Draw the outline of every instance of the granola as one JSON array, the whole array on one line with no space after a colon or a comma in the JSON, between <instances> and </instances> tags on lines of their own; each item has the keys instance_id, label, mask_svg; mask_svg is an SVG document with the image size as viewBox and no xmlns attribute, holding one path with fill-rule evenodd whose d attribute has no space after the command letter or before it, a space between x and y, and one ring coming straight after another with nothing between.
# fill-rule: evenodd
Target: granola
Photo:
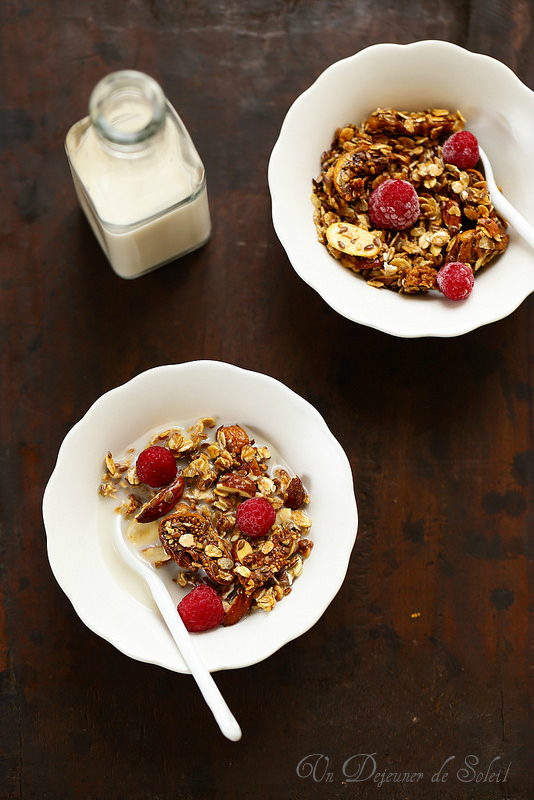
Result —
<instances>
[{"instance_id":1,"label":"granola","mask_svg":"<svg viewBox=\"0 0 534 800\"><path fill-rule=\"evenodd\" d=\"M225 611L223 626L233 625L252 610L269 611L292 590L292 582L302 573L303 563L314 545L308 537L312 522L303 509L309 502L309 496L299 476L293 475L285 466L275 465L270 471L271 449L265 445L258 445L244 428L236 424L218 426L214 418L204 416L188 429L174 427L156 433L141 448L158 445L168 448L176 458L179 473L172 484L159 490L151 488L139 480L135 465L140 448L131 447L124 457L116 460L110 452L104 458L105 470L99 488L100 495L113 498L119 503L116 510L126 522L126 535L148 561L158 568L172 566L177 572L174 579L182 588L206 582L220 594ZM275 522L266 536L254 539L243 536L236 524L236 511L240 503L250 497L263 497L271 503L276 513ZM153 519L153 508L165 510ZM206 432L214 429L212 437Z\"/></svg>"},{"instance_id":2,"label":"granola","mask_svg":"<svg viewBox=\"0 0 534 800\"><path fill-rule=\"evenodd\" d=\"M420 112L399 111L389 108L379 108L359 127L349 124L337 130L331 148L321 156L321 174L313 183L312 200L314 207L314 218L318 239L342 265L362 275L369 285L408 294L424 292L437 288L437 272L446 262L461 261L470 265L474 273L505 250L509 241L505 223L494 210L483 174L476 169L461 169L442 160L441 147L446 138L464 127L465 120L460 112L452 113L445 109L430 109ZM368 212L368 199L371 192L388 177L409 181L418 193L421 213L415 225L410 229L398 231L380 229L372 230Z\"/></svg>"}]
</instances>

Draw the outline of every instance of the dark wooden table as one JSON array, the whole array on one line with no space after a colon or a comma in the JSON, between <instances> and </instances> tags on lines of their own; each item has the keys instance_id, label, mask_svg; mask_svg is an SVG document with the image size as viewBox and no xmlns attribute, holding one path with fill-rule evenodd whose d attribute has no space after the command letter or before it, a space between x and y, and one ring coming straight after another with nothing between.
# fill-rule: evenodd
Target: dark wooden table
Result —
<instances>
[{"instance_id":1,"label":"dark wooden table","mask_svg":"<svg viewBox=\"0 0 534 800\"><path fill-rule=\"evenodd\" d=\"M266 174L269 155L288 107L328 64L376 42L441 38L500 59L534 90L534 0L355 2L350 0L189 2L117 0L6 0L0 11L2 187L1 241L2 351L0 602L0 797L4 800L174 800L178 798L444 798L528 800L533 797L533 481L534 298L529 298L508 318L456 339L402 340L352 323L337 315L293 270L272 228ZM360 515L359 533L346 581L322 619L307 633L255 667L216 674L217 681L244 730L238 745L223 739L190 677L128 659L82 625L48 567L40 501L63 437L100 395L151 366L200 358L220 359L275 376L318 407L351 460ZM77 205L63 148L66 129L84 114L91 88L105 73L129 66L155 76L182 115L206 164L214 229L206 248L134 282L121 280L110 269ZM411 783L393 782L392 773L415 775ZM369 758L359 781L352 781L367 754Z\"/></svg>"}]
</instances>

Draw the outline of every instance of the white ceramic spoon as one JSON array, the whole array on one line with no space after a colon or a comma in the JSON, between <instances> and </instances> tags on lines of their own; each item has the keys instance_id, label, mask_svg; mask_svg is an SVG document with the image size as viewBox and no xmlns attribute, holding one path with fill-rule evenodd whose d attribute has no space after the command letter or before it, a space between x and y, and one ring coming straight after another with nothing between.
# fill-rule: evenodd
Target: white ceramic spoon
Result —
<instances>
[{"instance_id":1,"label":"white ceramic spoon","mask_svg":"<svg viewBox=\"0 0 534 800\"><path fill-rule=\"evenodd\" d=\"M506 198L502 194L496 184L493 174L492 167L487 155L479 144L479 152L482 163L484 167L486 181L494 208L533 249L534 247L534 226L527 222L524 218Z\"/></svg>"},{"instance_id":2,"label":"white ceramic spoon","mask_svg":"<svg viewBox=\"0 0 534 800\"><path fill-rule=\"evenodd\" d=\"M129 567L134 570L145 580L175 642L184 660L195 680L207 704L211 710L223 734L232 741L239 741L242 735L240 727L219 690L212 676L202 661L193 645L191 638L166 587L153 566L144 559L145 558L126 542L119 525L115 527L115 543L118 553Z\"/></svg>"}]
</instances>

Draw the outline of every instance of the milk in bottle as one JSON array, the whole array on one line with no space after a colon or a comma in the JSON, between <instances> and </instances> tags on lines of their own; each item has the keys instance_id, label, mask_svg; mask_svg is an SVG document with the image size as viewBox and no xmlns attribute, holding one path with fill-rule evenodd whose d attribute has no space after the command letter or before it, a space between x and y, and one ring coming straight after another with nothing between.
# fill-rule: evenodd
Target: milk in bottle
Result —
<instances>
[{"instance_id":1,"label":"milk in bottle","mask_svg":"<svg viewBox=\"0 0 534 800\"><path fill-rule=\"evenodd\" d=\"M139 71L125 70L107 76L97 84L91 95L88 116L78 122L68 131L65 146L78 199L101 246L115 272L123 278L134 278L201 247L209 240L211 229L204 166L182 121L154 80Z\"/></svg>"}]
</instances>

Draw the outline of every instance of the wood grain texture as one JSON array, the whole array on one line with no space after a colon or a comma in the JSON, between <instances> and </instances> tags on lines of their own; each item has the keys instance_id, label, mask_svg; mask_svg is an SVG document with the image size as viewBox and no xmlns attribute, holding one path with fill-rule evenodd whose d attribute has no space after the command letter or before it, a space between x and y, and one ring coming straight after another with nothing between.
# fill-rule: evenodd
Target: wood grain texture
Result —
<instances>
[{"instance_id":1,"label":"wood grain texture","mask_svg":"<svg viewBox=\"0 0 534 800\"><path fill-rule=\"evenodd\" d=\"M250 798L259 786L263 797L524 800L533 797L533 475L534 304L530 297L509 318L454 340L398 340L337 316L293 271L272 229L266 174L269 155L289 104L331 63L376 42L442 38L500 59L534 90L533 0L406 0L402 3L340 0L286 1L56 0L10 2L0 8L1 305L0 326L2 367L0 565L0 800L169 800ZM102 393L155 365L199 358L220 359L275 376L317 406L351 459L361 524L346 582L318 625L263 663L215 676L245 733L239 745L224 741L190 678L129 660L82 625L48 568L41 508L42 494L64 435ZM182 116L205 162L214 229L204 249L137 281L123 281L111 271L76 203L63 148L67 128L84 114L91 87L107 72L128 66L156 77ZM377 772L424 774L415 783L354 780L359 754L374 754ZM506 783L455 777L469 755L478 758L477 772L509 767ZM314 752L322 757L307 778L298 763ZM430 781L449 758L447 782Z\"/></svg>"}]
</instances>

